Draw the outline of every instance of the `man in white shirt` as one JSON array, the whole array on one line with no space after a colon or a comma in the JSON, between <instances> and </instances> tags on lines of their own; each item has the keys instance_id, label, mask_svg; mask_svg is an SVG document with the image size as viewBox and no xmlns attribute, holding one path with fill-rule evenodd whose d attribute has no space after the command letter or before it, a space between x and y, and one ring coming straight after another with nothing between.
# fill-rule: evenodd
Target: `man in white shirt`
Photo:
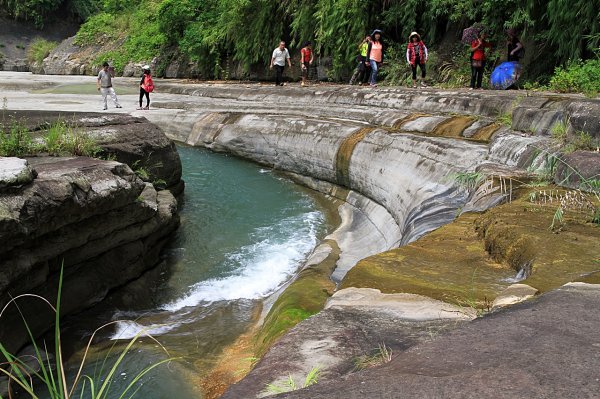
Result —
<instances>
[{"instance_id":1,"label":"man in white shirt","mask_svg":"<svg viewBox=\"0 0 600 399\"><path fill-rule=\"evenodd\" d=\"M290 56L288 51L285 47L285 42L281 41L278 47L273 51L272 56L270 67L272 70L275 66L276 72L276 79L275 86L283 86L282 78L286 60L290 68L292 67Z\"/></svg>"},{"instance_id":2,"label":"man in white shirt","mask_svg":"<svg viewBox=\"0 0 600 399\"><path fill-rule=\"evenodd\" d=\"M110 95L114 103L116 108L122 108L118 101L116 94L112 86L112 77L109 71L109 66L108 62L103 62L103 69L99 72L97 80L97 88L103 96L103 110L107 110L107 96Z\"/></svg>"}]
</instances>

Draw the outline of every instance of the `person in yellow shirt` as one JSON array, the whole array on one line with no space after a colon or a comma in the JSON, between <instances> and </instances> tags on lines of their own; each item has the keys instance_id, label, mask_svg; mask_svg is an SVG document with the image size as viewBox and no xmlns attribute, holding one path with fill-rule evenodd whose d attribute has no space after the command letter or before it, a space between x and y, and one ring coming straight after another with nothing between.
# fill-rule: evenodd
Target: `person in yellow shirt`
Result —
<instances>
[{"instance_id":1,"label":"person in yellow shirt","mask_svg":"<svg viewBox=\"0 0 600 399\"><path fill-rule=\"evenodd\" d=\"M367 61L367 56L368 46L371 41L371 36L367 35L362 42L358 46L359 51L359 55L357 57L358 64L350 80L350 85L353 85L357 80L360 86L361 85L367 82L370 74L370 65Z\"/></svg>"}]
</instances>

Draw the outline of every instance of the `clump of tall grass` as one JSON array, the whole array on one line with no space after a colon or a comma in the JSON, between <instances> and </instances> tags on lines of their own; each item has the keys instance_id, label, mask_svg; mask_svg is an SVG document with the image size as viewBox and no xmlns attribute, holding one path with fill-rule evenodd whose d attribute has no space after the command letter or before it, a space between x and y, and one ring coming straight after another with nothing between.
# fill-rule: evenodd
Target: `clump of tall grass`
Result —
<instances>
[{"instance_id":1,"label":"clump of tall grass","mask_svg":"<svg viewBox=\"0 0 600 399\"><path fill-rule=\"evenodd\" d=\"M266 386L268 391L275 394L283 393L293 391L307 387L317 383L321 371L320 367L317 366L312 368L306 376L303 384L301 385L297 384L291 375L289 375L287 380L283 383L281 385L269 384Z\"/></svg>"},{"instance_id":2,"label":"clump of tall grass","mask_svg":"<svg viewBox=\"0 0 600 399\"><path fill-rule=\"evenodd\" d=\"M27 127L13 120L6 132L0 132L0 156L13 156L20 157L46 153L52 156L65 156L69 155L94 157L100 152L100 148L94 139L89 136L79 128L68 125L65 121L59 120L50 126L45 134L38 140L34 139L31 133Z\"/></svg>"},{"instance_id":3,"label":"clump of tall grass","mask_svg":"<svg viewBox=\"0 0 600 399\"><path fill-rule=\"evenodd\" d=\"M25 360L10 353L2 343L0 343L0 353L7 361L0 365L0 374L8 377L8 398L12 399L15 388L33 399L38 399L43 390L50 399L67 399L76 398L105 399L109 397L128 398L134 398L139 389L138 383L144 376L154 369L175 359L169 357L144 368L137 373L123 390L115 393L110 388L118 368L132 348L136 341L143 335L151 339L169 356L168 351L151 335L140 332L128 342L124 349L120 352L114 364L104 371L109 353L101 366L100 375L95 378L82 373L92 342L99 331L118 322L114 321L106 324L95 330L88 342L77 372L71 380L65 372L65 361L63 357L60 324L60 314L63 272L61 268L56 306L52 305L48 300L40 296L32 294L26 294L15 297L0 311L0 319L10 305L15 305L23 317L23 315L15 302L24 297L36 298L46 303L55 314L54 343L55 356L53 365L50 356L44 356L47 351L46 343L41 348L37 343L32 331L24 318L23 321L34 350L33 363L30 356Z\"/></svg>"}]
</instances>

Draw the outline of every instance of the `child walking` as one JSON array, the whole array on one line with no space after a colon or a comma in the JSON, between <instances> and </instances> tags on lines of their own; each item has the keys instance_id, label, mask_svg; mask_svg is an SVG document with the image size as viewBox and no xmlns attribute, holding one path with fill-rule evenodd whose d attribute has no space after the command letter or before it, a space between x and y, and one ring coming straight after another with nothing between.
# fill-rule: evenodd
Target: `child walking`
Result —
<instances>
[{"instance_id":1,"label":"child walking","mask_svg":"<svg viewBox=\"0 0 600 399\"><path fill-rule=\"evenodd\" d=\"M406 57L407 61L411 67L412 71L413 88L417 88L417 65L421 70L421 86L426 87L424 80L426 76L426 63L428 60L428 51L426 46L417 32L412 32L409 37L409 44L408 42Z\"/></svg>"}]
</instances>

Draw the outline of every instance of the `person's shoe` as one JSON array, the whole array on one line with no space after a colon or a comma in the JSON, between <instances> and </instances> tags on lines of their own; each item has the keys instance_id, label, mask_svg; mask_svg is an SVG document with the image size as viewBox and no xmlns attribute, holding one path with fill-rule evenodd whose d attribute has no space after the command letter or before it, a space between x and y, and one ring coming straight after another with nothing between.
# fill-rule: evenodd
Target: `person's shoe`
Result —
<instances>
[{"instance_id":1,"label":"person's shoe","mask_svg":"<svg viewBox=\"0 0 600 399\"><path fill-rule=\"evenodd\" d=\"M469 88L470 92L471 91L475 89L472 87Z\"/></svg>"},{"instance_id":2,"label":"person's shoe","mask_svg":"<svg viewBox=\"0 0 600 399\"><path fill-rule=\"evenodd\" d=\"M427 87L427 84L425 82L421 81L421 87Z\"/></svg>"},{"instance_id":3,"label":"person's shoe","mask_svg":"<svg viewBox=\"0 0 600 399\"><path fill-rule=\"evenodd\" d=\"M136 110L143 110L144 108L140 106L141 107L137 107Z\"/></svg>"},{"instance_id":4,"label":"person's shoe","mask_svg":"<svg viewBox=\"0 0 600 399\"><path fill-rule=\"evenodd\" d=\"M373 88L377 88L377 84L371 84L369 85Z\"/></svg>"},{"instance_id":5,"label":"person's shoe","mask_svg":"<svg viewBox=\"0 0 600 399\"><path fill-rule=\"evenodd\" d=\"M145 106L147 107L141 108L144 110L149 110L149 106Z\"/></svg>"},{"instance_id":6,"label":"person's shoe","mask_svg":"<svg viewBox=\"0 0 600 399\"><path fill-rule=\"evenodd\" d=\"M116 105L116 108L122 108L122 106L120 105Z\"/></svg>"},{"instance_id":7,"label":"person's shoe","mask_svg":"<svg viewBox=\"0 0 600 399\"><path fill-rule=\"evenodd\" d=\"M279 86L284 86L284 83L280 83Z\"/></svg>"},{"instance_id":8,"label":"person's shoe","mask_svg":"<svg viewBox=\"0 0 600 399\"><path fill-rule=\"evenodd\" d=\"M417 84L415 83L413 83L412 88L417 88Z\"/></svg>"},{"instance_id":9,"label":"person's shoe","mask_svg":"<svg viewBox=\"0 0 600 399\"><path fill-rule=\"evenodd\" d=\"M107 107L103 107L103 110L107 110Z\"/></svg>"},{"instance_id":10,"label":"person's shoe","mask_svg":"<svg viewBox=\"0 0 600 399\"><path fill-rule=\"evenodd\" d=\"M303 82L301 82L301 86L305 86L305 83Z\"/></svg>"}]
</instances>

